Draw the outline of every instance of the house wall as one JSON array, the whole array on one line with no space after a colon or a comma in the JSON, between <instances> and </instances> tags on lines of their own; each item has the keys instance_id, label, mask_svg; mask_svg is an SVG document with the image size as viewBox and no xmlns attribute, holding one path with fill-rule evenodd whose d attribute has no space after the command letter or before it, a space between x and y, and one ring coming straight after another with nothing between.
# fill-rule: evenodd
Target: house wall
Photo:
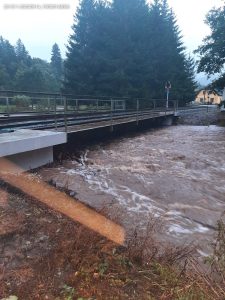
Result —
<instances>
[{"instance_id":1,"label":"house wall","mask_svg":"<svg viewBox=\"0 0 225 300\"><path fill-rule=\"evenodd\" d=\"M199 92L195 100L195 102L200 103L208 103L208 102L212 104L220 104L222 100L221 96L220 96L214 92L212 93L208 93L210 92L206 90L204 96L204 90L203 90Z\"/></svg>"}]
</instances>

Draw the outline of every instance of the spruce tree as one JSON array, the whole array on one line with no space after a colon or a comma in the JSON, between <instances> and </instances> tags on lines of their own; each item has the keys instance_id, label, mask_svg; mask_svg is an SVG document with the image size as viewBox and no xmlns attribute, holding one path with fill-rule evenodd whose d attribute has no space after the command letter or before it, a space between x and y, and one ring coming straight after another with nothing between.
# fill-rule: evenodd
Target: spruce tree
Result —
<instances>
[{"instance_id":1,"label":"spruce tree","mask_svg":"<svg viewBox=\"0 0 225 300\"><path fill-rule=\"evenodd\" d=\"M15 47L15 51L17 58L19 64L23 64L23 66L31 66L32 60L25 47L21 40L22 39L18 39Z\"/></svg>"},{"instance_id":2,"label":"spruce tree","mask_svg":"<svg viewBox=\"0 0 225 300\"><path fill-rule=\"evenodd\" d=\"M136 96L141 97L145 96L145 81L147 69L146 68L146 59L149 41L148 40L148 6L144 0L114 0L112 4L112 22L113 26L111 30L111 46L112 56L114 60L114 69L112 81L114 88L114 93L116 92L121 96Z\"/></svg>"},{"instance_id":3,"label":"spruce tree","mask_svg":"<svg viewBox=\"0 0 225 300\"><path fill-rule=\"evenodd\" d=\"M62 60L60 49L57 43L55 43L52 48L51 57L51 66L53 73L55 76L57 81L60 81L62 78L63 71L62 68L63 65Z\"/></svg>"},{"instance_id":4,"label":"spruce tree","mask_svg":"<svg viewBox=\"0 0 225 300\"><path fill-rule=\"evenodd\" d=\"M13 87L14 81L14 77L16 73L18 64L16 55L14 47L10 44L8 40L2 39L4 38L0 36L0 87L3 89L12 89Z\"/></svg>"},{"instance_id":5,"label":"spruce tree","mask_svg":"<svg viewBox=\"0 0 225 300\"><path fill-rule=\"evenodd\" d=\"M20 39L17 41L16 46L11 45L8 41L0 37L0 89L19 90L37 91L44 92L59 92L59 85L54 76L51 67L49 63L43 60L36 58L31 58L31 57Z\"/></svg>"},{"instance_id":6,"label":"spruce tree","mask_svg":"<svg viewBox=\"0 0 225 300\"><path fill-rule=\"evenodd\" d=\"M70 38L68 47L67 58L65 65L65 88L77 93L113 95L118 95L122 96L134 94L139 94L144 83L143 77L145 73L143 69L145 65L144 61L145 57L143 53L146 50L144 46L145 37L145 31L148 12L148 8L144 0L115 0L110 7L102 2L95 3L91 0L83 0L77 13L73 27L73 33Z\"/></svg>"},{"instance_id":7,"label":"spruce tree","mask_svg":"<svg viewBox=\"0 0 225 300\"><path fill-rule=\"evenodd\" d=\"M71 93L78 94L88 94L93 92L92 85L92 79L90 74L90 70L92 63L92 54L90 50L89 43L90 43L93 26L93 17L95 9L95 5L93 0L82 0L79 8L74 18L74 23L72 27L73 32L70 37L69 42L67 48L67 58L65 62L65 77L64 86L66 91Z\"/></svg>"},{"instance_id":8,"label":"spruce tree","mask_svg":"<svg viewBox=\"0 0 225 300\"><path fill-rule=\"evenodd\" d=\"M151 87L151 96L156 97L165 98L164 83L169 80L171 82L172 86L170 97L174 99L181 99L184 101L189 101L193 100L194 90L195 87L193 61L186 57L185 50L182 40L182 36L177 23L175 15L168 5L167 0L155 0L151 6L150 11L151 35L151 49L149 53L149 59L151 59L151 65L152 71L149 75L149 79ZM192 95L190 99L190 95Z\"/></svg>"},{"instance_id":9,"label":"spruce tree","mask_svg":"<svg viewBox=\"0 0 225 300\"><path fill-rule=\"evenodd\" d=\"M149 7L145 0L114 0L110 5L100 1L88 0L82 0L78 11L74 19L73 32L69 40L65 70L65 90L77 94L83 94L117 96L144 97L165 98L164 84L168 80L172 82L172 97L181 98L188 100L194 89L193 72L193 62L187 58L178 26L173 12L168 5L167 0L157 0Z\"/></svg>"}]
</instances>

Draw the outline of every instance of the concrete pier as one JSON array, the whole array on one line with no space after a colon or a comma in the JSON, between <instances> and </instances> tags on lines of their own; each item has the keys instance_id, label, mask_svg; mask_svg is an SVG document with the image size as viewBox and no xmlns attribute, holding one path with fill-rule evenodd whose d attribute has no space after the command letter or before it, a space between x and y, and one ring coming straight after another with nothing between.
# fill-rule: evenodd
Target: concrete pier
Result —
<instances>
[{"instance_id":1,"label":"concrete pier","mask_svg":"<svg viewBox=\"0 0 225 300\"><path fill-rule=\"evenodd\" d=\"M0 166L1 172L7 171L20 172L25 171L39 167L47 164L53 162L53 146L66 143L67 141L67 137L66 133L62 132L42 131L34 130L22 129L9 133L4 133L0 135Z\"/></svg>"}]
</instances>

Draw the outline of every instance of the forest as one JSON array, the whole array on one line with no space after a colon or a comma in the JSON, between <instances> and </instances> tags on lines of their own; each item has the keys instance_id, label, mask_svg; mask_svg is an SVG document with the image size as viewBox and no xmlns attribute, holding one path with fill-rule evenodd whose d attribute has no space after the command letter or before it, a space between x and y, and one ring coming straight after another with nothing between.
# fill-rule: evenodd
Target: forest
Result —
<instances>
[{"instance_id":1,"label":"forest","mask_svg":"<svg viewBox=\"0 0 225 300\"><path fill-rule=\"evenodd\" d=\"M195 62L193 58L188 52L182 40L182 33L177 23L176 16L166 0L155 0L150 3L145 0L117 0L109 1L82 0L74 16L74 21L68 43L65 58L62 58L59 46L55 43L52 48L51 58L50 62L37 58L32 58L20 38L14 46L6 39L0 36L0 90L11 90L43 92L54 92L68 94L97 96L165 99L165 83L170 81L171 85L170 97L185 102L193 101L197 85L195 79L196 70L200 72L205 72L210 75L216 72L222 72L219 83L223 86L223 67L224 61L223 40L220 40L221 46L215 48L215 38L218 45L218 38L224 32L218 20L223 24L224 16L224 8L211 10L206 17L206 23L210 26L212 33L196 51L199 61ZM220 57L217 50L221 50ZM69 38L65 35L65 41Z\"/></svg>"},{"instance_id":2,"label":"forest","mask_svg":"<svg viewBox=\"0 0 225 300\"><path fill-rule=\"evenodd\" d=\"M39 58L32 58L26 49L24 45L19 38L15 46L11 45L10 42L2 37L0 37L0 90L34 91L41 92L59 92L61 87L62 75L63 62L62 61L60 50L57 44L54 44L52 48L51 63L49 63Z\"/></svg>"}]
</instances>

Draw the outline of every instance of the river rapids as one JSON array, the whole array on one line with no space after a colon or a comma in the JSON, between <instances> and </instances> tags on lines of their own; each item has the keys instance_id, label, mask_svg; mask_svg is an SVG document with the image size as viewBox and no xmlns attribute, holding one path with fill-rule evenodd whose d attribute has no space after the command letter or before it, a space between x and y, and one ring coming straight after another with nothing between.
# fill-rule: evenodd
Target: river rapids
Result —
<instances>
[{"instance_id":1,"label":"river rapids","mask_svg":"<svg viewBox=\"0 0 225 300\"><path fill-rule=\"evenodd\" d=\"M159 218L163 223L163 232L160 238L178 244L195 243L201 256L209 255L218 219L224 216L225 208L225 128L214 126L170 126L112 140L107 142L92 146L85 150L79 159L64 160L61 165L41 169L39 173L44 180L51 180L56 186L68 189L71 195L83 202L99 210L105 207L110 211L118 214L118 219L126 229L137 227L145 227L150 218Z\"/></svg>"}]
</instances>

